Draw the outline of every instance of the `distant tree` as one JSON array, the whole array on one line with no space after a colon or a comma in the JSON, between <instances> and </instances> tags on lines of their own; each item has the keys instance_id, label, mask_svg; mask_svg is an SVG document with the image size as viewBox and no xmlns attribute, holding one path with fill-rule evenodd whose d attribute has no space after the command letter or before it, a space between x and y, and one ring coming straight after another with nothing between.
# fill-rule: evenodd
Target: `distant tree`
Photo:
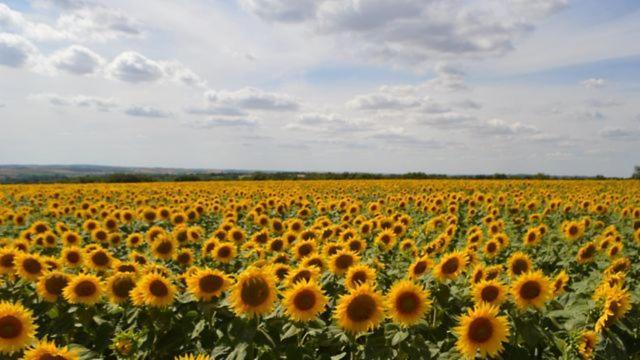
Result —
<instances>
[{"instance_id":1,"label":"distant tree","mask_svg":"<svg viewBox=\"0 0 640 360\"><path fill-rule=\"evenodd\" d=\"M631 178L634 179L640 179L640 166L635 166L634 171Z\"/></svg>"}]
</instances>

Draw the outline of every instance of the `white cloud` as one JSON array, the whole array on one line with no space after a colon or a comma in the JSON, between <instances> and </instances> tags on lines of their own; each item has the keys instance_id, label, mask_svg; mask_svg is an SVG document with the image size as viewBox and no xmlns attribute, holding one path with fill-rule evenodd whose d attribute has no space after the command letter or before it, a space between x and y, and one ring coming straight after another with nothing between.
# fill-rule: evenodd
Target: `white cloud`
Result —
<instances>
[{"instance_id":1,"label":"white cloud","mask_svg":"<svg viewBox=\"0 0 640 360\"><path fill-rule=\"evenodd\" d=\"M136 117L159 118L167 118L173 115L169 112L163 110L148 106L143 106L135 105L125 109L125 114Z\"/></svg>"},{"instance_id":2,"label":"white cloud","mask_svg":"<svg viewBox=\"0 0 640 360\"><path fill-rule=\"evenodd\" d=\"M0 31L5 31L10 33L19 34L27 38L34 40L60 40L66 37L64 34L48 25L27 20L20 12L13 10L4 4L0 3Z\"/></svg>"},{"instance_id":3,"label":"white cloud","mask_svg":"<svg viewBox=\"0 0 640 360\"><path fill-rule=\"evenodd\" d=\"M622 103L614 99L608 98L591 98L593 99L588 99L586 102L589 106L597 108L607 108L614 107L622 105Z\"/></svg>"},{"instance_id":4,"label":"white cloud","mask_svg":"<svg viewBox=\"0 0 640 360\"><path fill-rule=\"evenodd\" d=\"M30 41L18 35L6 33L0 33L0 65L17 68L27 65L34 60L35 57L38 56L38 50Z\"/></svg>"},{"instance_id":5,"label":"white cloud","mask_svg":"<svg viewBox=\"0 0 640 360\"><path fill-rule=\"evenodd\" d=\"M91 74L97 72L105 62L102 57L91 50L85 47L77 45L73 45L65 49L59 50L50 56L49 61L54 68L78 75L82 75Z\"/></svg>"},{"instance_id":6,"label":"white cloud","mask_svg":"<svg viewBox=\"0 0 640 360\"><path fill-rule=\"evenodd\" d=\"M428 81L426 85L439 90L450 91L455 91L464 90L468 88L464 81L464 72L452 65L444 62L440 62L435 65L436 78Z\"/></svg>"},{"instance_id":7,"label":"white cloud","mask_svg":"<svg viewBox=\"0 0 640 360\"><path fill-rule=\"evenodd\" d=\"M535 134L539 132L539 130L532 126L523 124L519 122L508 122L504 120L496 118L491 119L474 124L471 128L474 131L481 134L490 135L510 135L531 134Z\"/></svg>"},{"instance_id":8,"label":"white cloud","mask_svg":"<svg viewBox=\"0 0 640 360\"><path fill-rule=\"evenodd\" d=\"M261 18L269 21L290 22L296 22L307 19L314 15L316 4L319 2L315 0L240 0L241 5L248 11L253 13Z\"/></svg>"},{"instance_id":9,"label":"white cloud","mask_svg":"<svg viewBox=\"0 0 640 360\"><path fill-rule=\"evenodd\" d=\"M619 127L607 127L599 130L599 135L604 138L609 140L634 141L640 141L640 130L636 129L625 128Z\"/></svg>"},{"instance_id":10,"label":"white cloud","mask_svg":"<svg viewBox=\"0 0 640 360\"><path fill-rule=\"evenodd\" d=\"M92 108L99 111L110 111L118 106L114 99L83 95L66 96L53 93L44 93L40 94L29 95L30 99L41 101L45 101L54 106L86 108Z\"/></svg>"},{"instance_id":11,"label":"white cloud","mask_svg":"<svg viewBox=\"0 0 640 360\"><path fill-rule=\"evenodd\" d=\"M109 76L116 79L127 82L136 83L151 82L159 80L165 75L161 64L142 55L133 51L128 51L120 54L108 65L106 71Z\"/></svg>"},{"instance_id":12,"label":"white cloud","mask_svg":"<svg viewBox=\"0 0 640 360\"><path fill-rule=\"evenodd\" d=\"M353 120L347 119L340 115L333 113L304 113L299 115L296 121L288 123L283 128L287 130L320 133L325 133L340 134L356 132L368 131L372 129L372 122L365 120Z\"/></svg>"},{"instance_id":13,"label":"white cloud","mask_svg":"<svg viewBox=\"0 0 640 360\"><path fill-rule=\"evenodd\" d=\"M347 103L347 106L354 109L365 110L376 110L393 109L397 110L401 109L414 108L420 105L420 101L412 96L399 96L387 93L375 93L371 94L359 95Z\"/></svg>"},{"instance_id":14,"label":"white cloud","mask_svg":"<svg viewBox=\"0 0 640 360\"><path fill-rule=\"evenodd\" d=\"M205 98L212 104L220 106L226 106L237 107L242 109L253 110L280 111L290 111L298 109L300 105L297 100L288 95L279 93L268 92L252 87L246 87L236 91L228 91L224 90L220 91L210 90L205 93Z\"/></svg>"},{"instance_id":15,"label":"white cloud","mask_svg":"<svg viewBox=\"0 0 640 360\"><path fill-rule=\"evenodd\" d=\"M581 82L582 86L589 89L597 89L602 88L606 86L607 82L605 79L601 78L588 78L590 79L586 79Z\"/></svg>"},{"instance_id":16,"label":"white cloud","mask_svg":"<svg viewBox=\"0 0 640 360\"><path fill-rule=\"evenodd\" d=\"M466 114L454 112L447 112L441 114L426 116L421 116L416 119L417 123L431 126L435 128L444 129L461 129L466 128L470 126L478 120L474 117Z\"/></svg>"},{"instance_id":17,"label":"white cloud","mask_svg":"<svg viewBox=\"0 0 640 360\"><path fill-rule=\"evenodd\" d=\"M197 128L205 128L228 127L246 127L250 128L257 127L260 123L257 119L251 118L210 118L212 119L194 121L188 124L189 126Z\"/></svg>"},{"instance_id":18,"label":"white cloud","mask_svg":"<svg viewBox=\"0 0 640 360\"><path fill-rule=\"evenodd\" d=\"M57 28L64 33L70 38L83 41L91 40L94 41L106 41L116 39L122 37L137 37L142 36L142 29L138 22L121 11L104 7L99 5L92 5L61 15L57 21Z\"/></svg>"}]
</instances>

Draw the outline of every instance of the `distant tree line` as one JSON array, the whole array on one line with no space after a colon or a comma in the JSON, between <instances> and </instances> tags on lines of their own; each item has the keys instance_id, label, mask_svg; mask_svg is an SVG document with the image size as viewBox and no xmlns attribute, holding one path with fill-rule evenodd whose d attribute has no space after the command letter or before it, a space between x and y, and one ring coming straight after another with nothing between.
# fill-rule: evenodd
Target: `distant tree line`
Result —
<instances>
[{"instance_id":1,"label":"distant tree line","mask_svg":"<svg viewBox=\"0 0 640 360\"><path fill-rule=\"evenodd\" d=\"M532 174L508 174L498 173L494 174L460 175L432 174L421 172L413 172L402 174L389 174L353 172L263 172L259 171L253 172L240 172L206 173L180 174L153 174L119 173L100 175L70 176L60 175L29 175L1 178L0 183L128 183L151 182L182 182L205 181L234 180L325 180L378 179L493 179L497 180L504 179L533 179L537 180L554 179L574 179L578 180L595 179L621 179L619 178L606 178L600 174L592 177L568 176L555 176L542 173ZM635 170L631 178L640 179L640 165Z\"/></svg>"}]
</instances>

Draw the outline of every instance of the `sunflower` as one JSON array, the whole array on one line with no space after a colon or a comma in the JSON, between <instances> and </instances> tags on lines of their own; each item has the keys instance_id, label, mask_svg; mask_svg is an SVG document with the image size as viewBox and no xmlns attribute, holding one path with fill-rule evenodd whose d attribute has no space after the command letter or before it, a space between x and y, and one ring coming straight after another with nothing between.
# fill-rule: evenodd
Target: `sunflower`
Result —
<instances>
[{"instance_id":1,"label":"sunflower","mask_svg":"<svg viewBox=\"0 0 640 360\"><path fill-rule=\"evenodd\" d=\"M489 258L494 258L499 252L501 247L499 242L495 239L491 239L485 243L483 250L486 257Z\"/></svg>"},{"instance_id":2,"label":"sunflower","mask_svg":"<svg viewBox=\"0 0 640 360\"><path fill-rule=\"evenodd\" d=\"M358 265L351 266L347 272L345 279L345 287L350 290L352 290L364 284L367 284L371 286L375 286L376 277L376 273L374 269L367 265L361 264L356 264Z\"/></svg>"},{"instance_id":3,"label":"sunflower","mask_svg":"<svg viewBox=\"0 0 640 360\"><path fill-rule=\"evenodd\" d=\"M173 236L160 236L155 239L151 245L151 252L154 257L159 259L166 260L171 259L174 255L178 247L178 243Z\"/></svg>"},{"instance_id":4,"label":"sunflower","mask_svg":"<svg viewBox=\"0 0 640 360\"><path fill-rule=\"evenodd\" d=\"M299 267L290 271L287 276L286 283L289 287L299 282L303 281L310 282L319 280L319 270L315 267L309 267L299 266Z\"/></svg>"},{"instance_id":5,"label":"sunflower","mask_svg":"<svg viewBox=\"0 0 640 360\"><path fill-rule=\"evenodd\" d=\"M192 249L186 248L182 248L175 253L174 259L177 263L183 267L186 267L191 265L194 261L194 253Z\"/></svg>"},{"instance_id":6,"label":"sunflower","mask_svg":"<svg viewBox=\"0 0 640 360\"><path fill-rule=\"evenodd\" d=\"M45 267L42 259L39 255L35 254L17 253L15 260L15 265L17 273L22 279L29 281L35 281L42 275L45 270Z\"/></svg>"},{"instance_id":7,"label":"sunflower","mask_svg":"<svg viewBox=\"0 0 640 360\"><path fill-rule=\"evenodd\" d=\"M485 303L477 305L474 309L469 309L468 313L462 316L459 321L459 325L454 329L458 337L456 347L465 358L474 359L478 351L482 357L496 357L504 348L502 343L508 341L509 331L509 325L506 316L498 316L498 307Z\"/></svg>"},{"instance_id":8,"label":"sunflower","mask_svg":"<svg viewBox=\"0 0 640 360\"><path fill-rule=\"evenodd\" d=\"M16 250L7 248L0 248L0 275L7 274L11 274L15 272L16 258L17 254Z\"/></svg>"},{"instance_id":9,"label":"sunflower","mask_svg":"<svg viewBox=\"0 0 640 360\"><path fill-rule=\"evenodd\" d=\"M431 302L429 299L429 292L411 281L407 280L400 280L393 284L386 296L386 308L389 312L391 319L396 323L402 326L410 326L419 323L431 306Z\"/></svg>"},{"instance_id":10,"label":"sunflower","mask_svg":"<svg viewBox=\"0 0 640 360\"><path fill-rule=\"evenodd\" d=\"M271 266L271 270L279 282L285 279L291 270L290 266L286 264L277 263Z\"/></svg>"},{"instance_id":11,"label":"sunflower","mask_svg":"<svg viewBox=\"0 0 640 360\"><path fill-rule=\"evenodd\" d=\"M564 223L562 227L562 231L565 237L570 241L574 241L580 238L584 235L585 228L583 222L575 221L570 221Z\"/></svg>"},{"instance_id":12,"label":"sunflower","mask_svg":"<svg viewBox=\"0 0 640 360\"><path fill-rule=\"evenodd\" d=\"M623 289L618 286L609 288L608 290L601 315L597 321L595 326L595 330L598 334L604 329L623 317L631 308L631 300L630 295L627 290Z\"/></svg>"},{"instance_id":13,"label":"sunflower","mask_svg":"<svg viewBox=\"0 0 640 360\"><path fill-rule=\"evenodd\" d=\"M62 240L65 246L75 246L80 245L82 239L79 234L73 231L67 231L62 234Z\"/></svg>"},{"instance_id":14,"label":"sunflower","mask_svg":"<svg viewBox=\"0 0 640 360\"><path fill-rule=\"evenodd\" d=\"M311 267L311 266L315 267L321 272L323 272L326 268L327 267L326 262L323 256L317 254L305 258L302 264L306 267Z\"/></svg>"},{"instance_id":15,"label":"sunflower","mask_svg":"<svg viewBox=\"0 0 640 360\"><path fill-rule=\"evenodd\" d=\"M348 294L342 295L338 300L334 315L340 327L346 331L352 333L357 333L371 330L380 325L384 318L384 309L383 296L367 283L353 290Z\"/></svg>"},{"instance_id":16,"label":"sunflower","mask_svg":"<svg viewBox=\"0 0 640 360\"><path fill-rule=\"evenodd\" d=\"M508 265L509 276L514 278L528 272L532 271L534 265L528 255L522 252L514 252L509 258L507 263Z\"/></svg>"},{"instance_id":17,"label":"sunflower","mask_svg":"<svg viewBox=\"0 0 640 360\"><path fill-rule=\"evenodd\" d=\"M174 360L211 360L211 356L202 354L184 354L175 357Z\"/></svg>"},{"instance_id":18,"label":"sunflower","mask_svg":"<svg viewBox=\"0 0 640 360\"><path fill-rule=\"evenodd\" d=\"M11 354L21 350L32 344L35 339L35 333L37 326L34 322L32 312L19 303L11 303L3 301L0 304L0 354Z\"/></svg>"},{"instance_id":19,"label":"sunflower","mask_svg":"<svg viewBox=\"0 0 640 360\"><path fill-rule=\"evenodd\" d=\"M428 272L433 266L433 262L430 258L426 256L422 256L414 261L408 268L408 277L411 279L416 279L422 276Z\"/></svg>"},{"instance_id":20,"label":"sunflower","mask_svg":"<svg viewBox=\"0 0 640 360\"><path fill-rule=\"evenodd\" d=\"M92 305L98 302L104 293L102 281L97 276L88 274L80 274L71 278L67 285L63 290L63 296L68 303L75 304L81 304Z\"/></svg>"},{"instance_id":21,"label":"sunflower","mask_svg":"<svg viewBox=\"0 0 640 360\"><path fill-rule=\"evenodd\" d=\"M519 309L524 310L529 307L540 308L548 301L551 295L551 283L547 277L540 271L536 271L534 272L528 272L517 277L512 284L511 289L511 293Z\"/></svg>"},{"instance_id":22,"label":"sunflower","mask_svg":"<svg viewBox=\"0 0 640 360\"><path fill-rule=\"evenodd\" d=\"M578 351L582 359L586 360L591 358L599 341L599 337L597 333L593 331L589 330L587 331L583 331L580 335L578 342Z\"/></svg>"},{"instance_id":23,"label":"sunflower","mask_svg":"<svg viewBox=\"0 0 640 360\"><path fill-rule=\"evenodd\" d=\"M57 347L54 342L50 342L45 340L42 340L34 347L24 352L23 360L43 360L47 359L64 360L79 360L80 358L78 352L75 350L70 350L66 347Z\"/></svg>"},{"instance_id":24,"label":"sunflower","mask_svg":"<svg viewBox=\"0 0 640 360\"><path fill-rule=\"evenodd\" d=\"M358 263L359 261L359 256L353 252L349 250L340 250L330 258L330 268L333 273L337 275L342 275L346 273L350 267Z\"/></svg>"},{"instance_id":25,"label":"sunflower","mask_svg":"<svg viewBox=\"0 0 640 360\"><path fill-rule=\"evenodd\" d=\"M55 302L58 298L62 296L62 291L67 285L70 279L70 277L62 272L58 271L54 271L46 274L39 278L38 283L36 287L37 292L40 297L49 302Z\"/></svg>"},{"instance_id":26,"label":"sunflower","mask_svg":"<svg viewBox=\"0 0 640 360\"><path fill-rule=\"evenodd\" d=\"M295 258L299 260L312 255L316 253L316 242L313 240L304 240L296 243L293 248L293 254Z\"/></svg>"},{"instance_id":27,"label":"sunflower","mask_svg":"<svg viewBox=\"0 0 640 360\"><path fill-rule=\"evenodd\" d=\"M228 263L232 261L235 257L237 253L236 245L232 242L220 242L213 251L212 254L214 259L222 263Z\"/></svg>"},{"instance_id":28,"label":"sunflower","mask_svg":"<svg viewBox=\"0 0 640 360\"><path fill-rule=\"evenodd\" d=\"M542 236L540 232L539 228L535 227L536 228L532 228L528 229L524 236L523 241L525 246L535 246L539 244Z\"/></svg>"},{"instance_id":29,"label":"sunflower","mask_svg":"<svg viewBox=\"0 0 640 360\"><path fill-rule=\"evenodd\" d=\"M61 257L62 263L67 267L77 267L82 266L84 258L84 254L80 247L71 246L73 247L67 247L62 250Z\"/></svg>"},{"instance_id":30,"label":"sunflower","mask_svg":"<svg viewBox=\"0 0 640 360\"><path fill-rule=\"evenodd\" d=\"M143 235L139 233L133 233L129 235L128 235L126 239L126 243L127 247L133 249L138 247L142 245L143 241Z\"/></svg>"},{"instance_id":31,"label":"sunflower","mask_svg":"<svg viewBox=\"0 0 640 360\"><path fill-rule=\"evenodd\" d=\"M597 248L594 242L588 242L579 249L576 258L577 262L581 264L592 262L597 254Z\"/></svg>"},{"instance_id":32,"label":"sunflower","mask_svg":"<svg viewBox=\"0 0 640 360\"><path fill-rule=\"evenodd\" d=\"M131 292L136 284L136 278L134 273L124 272L118 272L109 277L106 281L106 289L107 295L110 301L115 304L119 304L124 302L128 300Z\"/></svg>"},{"instance_id":33,"label":"sunflower","mask_svg":"<svg viewBox=\"0 0 640 360\"><path fill-rule=\"evenodd\" d=\"M110 253L106 249L98 248L94 250L87 253L86 265L91 269L98 270L98 271L102 270L106 270L110 269L112 265L114 260Z\"/></svg>"},{"instance_id":34,"label":"sunflower","mask_svg":"<svg viewBox=\"0 0 640 360\"><path fill-rule=\"evenodd\" d=\"M569 277L565 270L562 270L556 277L554 280L553 285L553 291L552 293L554 297L560 295L566 291L568 286L569 278Z\"/></svg>"},{"instance_id":35,"label":"sunflower","mask_svg":"<svg viewBox=\"0 0 640 360\"><path fill-rule=\"evenodd\" d=\"M233 286L230 298L230 302L234 312L238 315L246 315L250 318L257 315L263 315L271 312L277 299L274 275L270 272L265 271L253 265L238 275L236 284Z\"/></svg>"},{"instance_id":36,"label":"sunflower","mask_svg":"<svg viewBox=\"0 0 640 360\"><path fill-rule=\"evenodd\" d=\"M220 271L215 269L201 269L194 274L188 277L186 281L188 291L197 299L201 301L209 301L213 298L218 297L231 286L232 281L227 275Z\"/></svg>"},{"instance_id":37,"label":"sunflower","mask_svg":"<svg viewBox=\"0 0 640 360\"><path fill-rule=\"evenodd\" d=\"M466 262L465 257L462 252L455 251L451 253L443 255L438 264L434 267L433 271L434 275L439 281L443 282L447 280L452 280L462 273L465 267Z\"/></svg>"},{"instance_id":38,"label":"sunflower","mask_svg":"<svg viewBox=\"0 0 640 360\"><path fill-rule=\"evenodd\" d=\"M500 306L505 300L507 291L505 287L499 281L495 280L487 280L481 281L473 286L472 291L473 296L475 304L486 303L491 305Z\"/></svg>"},{"instance_id":39,"label":"sunflower","mask_svg":"<svg viewBox=\"0 0 640 360\"><path fill-rule=\"evenodd\" d=\"M321 287L314 281L308 281L304 280L296 283L284 293L282 302L287 316L295 321L300 321L304 322L313 320L324 310L327 303L327 298L323 293Z\"/></svg>"},{"instance_id":40,"label":"sunflower","mask_svg":"<svg viewBox=\"0 0 640 360\"><path fill-rule=\"evenodd\" d=\"M381 232L376 236L375 240L375 244L385 252L390 251L395 245L397 241L396 234L390 229L386 229Z\"/></svg>"},{"instance_id":41,"label":"sunflower","mask_svg":"<svg viewBox=\"0 0 640 360\"><path fill-rule=\"evenodd\" d=\"M152 307L166 307L173 303L175 295L177 290L170 280L164 276L151 272L141 278L136 285L131 291L130 296L134 305L139 306L144 305Z\"/></svg>"}]
</instances>

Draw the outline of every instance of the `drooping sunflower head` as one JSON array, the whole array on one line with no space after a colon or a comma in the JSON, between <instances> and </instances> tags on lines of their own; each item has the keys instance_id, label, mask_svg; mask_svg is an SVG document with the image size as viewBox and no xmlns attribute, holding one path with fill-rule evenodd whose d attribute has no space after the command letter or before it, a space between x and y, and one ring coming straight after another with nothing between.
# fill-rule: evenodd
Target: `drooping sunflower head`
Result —
<instances>
[{"instance_id":1,"label":"drooping sunflower head","mask_svg":"<svg viewBox=\"0 0 640 360\"><path fill-rule=\"evenodd\" d=\"M549 299L551 295L552 287L550 280L540 271L536 271L534 272L529 272L521 275L514 280L511 287L511 293L519 309L523 310L529 307L538 308L536 309L542 308Z\"/></svg>"},{"instance_id":2,"label":"drooping sunflower head","mask_svg":"<svg viewBox=\"0 0 640 360\"><path fill-rule=\"evenodd\" d=\"M266 314L272 311L277 298L274 275L270 271L252 266L238 275L236 283L233 287L230 298L230 302L234 311L238 315L246 315L249 317L257 316Z\"/></svg>"},{"instance_id":3,"label":"drooping sunflower head","mask_svg":"<svg viewBox=\"0 0 640 360\"><path fill-rule=\"evenodd\" d=\"M352 333L357 333L371 330L379 326L384 318L384 305L382 295L369 285L366 284L353 290L348 294L341 296L338 301L334 315L340 327L346 331Z\"/></svg>"},{"instance_id":4,"label":"drooping sunflower head","mask_svg":"<svg viewBox=\"0 0 640 360\"><path fill-rule=\"evenodd\" d=\"M402 326L410 326L420 322L431 306L431 301L429 298L429 292L411 281L407 280L402 280L393 284L386 297L386 307L392 320L396 323Z\"/></svg>"},{"instance_id":5,"label":"drooping sunflower head","mask_svg":"<svg viewBox=\"0 0 640 360\"><path fill-rule=\"evenodd\" d=\"M569 281L569 277L566 271L562 270L556 277L554 280L553 285L553 297L558 296L567 291Z\"/></svg>"},{"instance_id":6,"label":"drooping sunflower head","mask_svg":"<svg viewBox=\"0 0 640 360\"><path fill-rule=\"evenodd\" d=\"M35 339L35 331L37 327L34 323L32 312L18 303L3 302L0 302L0 354L11 354L21 350L32 344Z\"/></svg>"},{"instance_id":7,"label":"drooping sunflower head","mask_svg":"<svg viewBox=\"0 0 640 360\"><path fill-rule=\"evenodd\" d=\"M440 281L452 280L459 276L463 271L466 265L465 257L463 253L456 251L451 253L443 255L439 262L435 267L433 271L435 277Z\"/></svg>"},{"instance_id":8,"label":"drooping sunflower head","mask_svg":"<svg viewBox=\"0 0 640 360\"><path fill-rule=\"evenodd\" d=\"M218 297L231 286L232 280L227 275L220 271L215 269L201 269L196 272L187 278L187 289L194 297L201 301L209 301L214 298Z\"/></svg>"},{"instance_id":9,"label":"drooping sunflower head","mask_svg":"<svg viewBox=\"0 0 640 360\"><path fill-rule=\"evenodd\" d=\"M138 306L143 305L154 307L167 307L173 303L176 292L176 288L168 278L155 272L151 272L141 278L133 289L130 294L133 304Z\"/></svg>"},{"instance_id":10,"label":"drooping sunflower head","mask_svg":"<svg viewBox=\"0 0 640 360\"><path fill-rule=\"evenodd\" d=\"M60 271L53 271L46 274L39 278L38 283L36 289L39 296L45 300L49 302L55 302L58 298L62 296L62 291L67 285L70 279L69 275L66 274Z\"/></svg>"},{"instance_id":11,"label":"drooping sunflower head","mask_svg":"<svg viewBox=\"0 0 640 360\"><path fill-rule=\"evenodd\" d=\"M104 291L102 282L100 278L94 275L86 274L80 274L71 278L67 285L63 290L63 295L66 301L72 304L78 304L93 305L100 301Z\"/></svg>"},{"instance_id":12,"label":"drooping sunflower head","mask_svg":"<svg viewBox=\"0 0 640 360\"><path fill-rule=\"evenodd\" d=\"M591 358L599 341L599 335L594 331L588 330L582 332L579 337L577 342L578 346L578 351L582 359L587 360Z\"/></svg>"},{"instance_id":13,"label":"drooping sunflower head","mask_svg":"<svg viewBox=\"0 0 640 360\"><path fill-rule=\"evenodd\" d=\"M304 322L313 320L324 310L327 302L327 298L322 291L321 287L314 281L309 281L304 280L296 283L284 293L283 300L283 305L287 316L295 321L300 321Z\"/></svg>"},{"instance_id":14,"label":"drooping sunflower head","mask_svg":"<svg viewBox=\"0 0 640 360\"><path fill-rule=\"evenodd\" d=\"M578 250L577 257L577 261L582 264L585 263L592 262L597 254L597 249L596 245L592 242L589 242L585 244Z\"/></svg>"},{"instance_id":15,"label":"drooping sunflower head","mask_svg":"<svg viewBox=\"0 0 640 360\"><path fill-rule=\"evenodd\" d=\"M498 307L485 303L477 305L474 309L469 309L468 313L462 316L459 321L459 325L455 329L458 339L456 345L457 348L464 357L468 359L474 359L478 351L482 357L494 357L504 350L503 343L508 340L509 332L509 325L506 316L498 316Z\"/></svg>"},{"instance_id":16,"label":"drooping sunflower head","mask_svg":"<svg viewBox=\"0 0 640 360\"><path fill-rule=\"evenodd\" d=\"M608 289L605 301L602 308L602 312L600 317L597 321L595 327L595 331L599 333L604 329L623 317L631 308L631 297L627 290L619 286L615 286Z\"/></svg>"}]
</instances>

